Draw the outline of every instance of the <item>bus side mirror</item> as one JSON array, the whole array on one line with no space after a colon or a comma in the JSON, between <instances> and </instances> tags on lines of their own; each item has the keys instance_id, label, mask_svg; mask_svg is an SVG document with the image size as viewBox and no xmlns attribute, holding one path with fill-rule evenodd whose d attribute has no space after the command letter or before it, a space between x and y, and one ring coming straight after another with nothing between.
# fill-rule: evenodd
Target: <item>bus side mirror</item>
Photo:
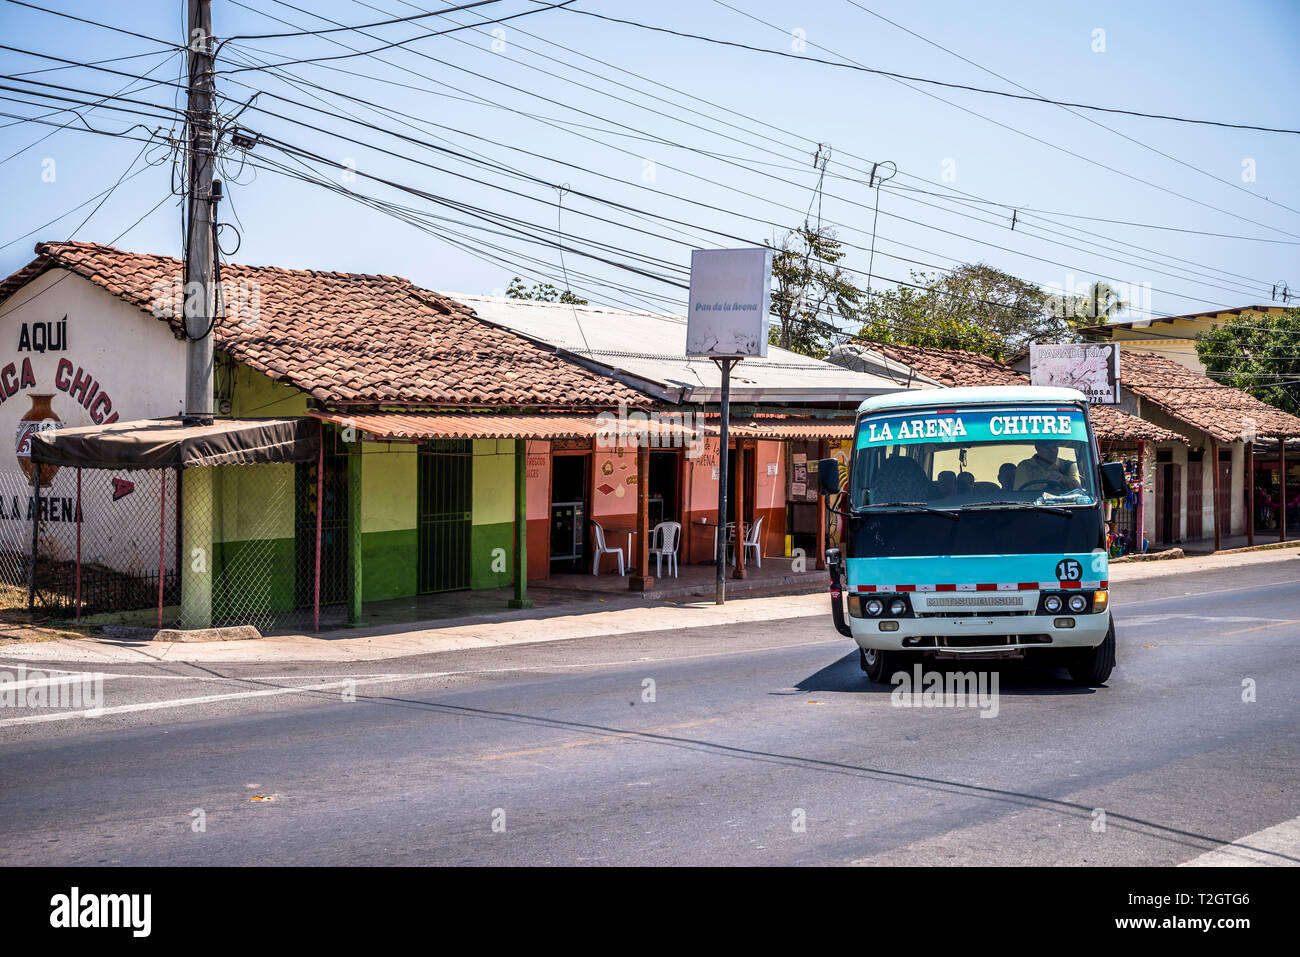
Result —
<instances>
[{"instance_id":1,"label":"bus side mirror","mask_svg":"<svg viewBox=\"0 0 1300 957\"><path fill-rule=\"evenodd\" d=\"M833 458L820 459L818 466L818 478L821 495L836 495L840 492L839 477L839 468L838 461Z\"/></svg>"},{"instance_id":2,"label":"bus side mirror","mask_svg":"<svg viewBox=\"0 0 1300 957\"><path fill-rule=\"evenodd\" d=\"M1123 464L1118 462L1110 462L1101 464L1101 473L1102 495L1103 499L1117 499L1127 496L1129 489L1124 470Z\"/></svg>"}]
</instances>

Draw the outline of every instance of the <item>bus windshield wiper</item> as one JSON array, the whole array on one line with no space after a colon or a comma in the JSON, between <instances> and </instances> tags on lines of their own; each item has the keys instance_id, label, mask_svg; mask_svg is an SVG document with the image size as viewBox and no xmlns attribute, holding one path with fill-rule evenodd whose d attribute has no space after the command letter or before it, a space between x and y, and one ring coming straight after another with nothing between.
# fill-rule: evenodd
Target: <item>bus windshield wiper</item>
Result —
<instances>
[{"instance_id":1,"label":"bus windshield wiper","mask_svg":"<svg viewBox=\"0 0 1300 957\"><path fill-rule=\"evenodd\" d=\"M1008 507L1023 508L1063 515L1067 517L1072 517L1072 510L1064 507L1029 502L1009 501L993 501L976 503L964 507L969 509L988 508L999 508Z\"/></svg>"},{"instance_id":2,"label":"bus windshield wiper","mask_svg":"<svg viewBox=\"0 0 1300 957\"><path fill-rule=\"evenodd\" d=\"M936 507L920 502L890 502L886 503L875 503L857 508L859 512L880 509L893 508L919 510L945 517L955 521L960 519L960 514L955 511Z\"/></svg>"}]
</instances>

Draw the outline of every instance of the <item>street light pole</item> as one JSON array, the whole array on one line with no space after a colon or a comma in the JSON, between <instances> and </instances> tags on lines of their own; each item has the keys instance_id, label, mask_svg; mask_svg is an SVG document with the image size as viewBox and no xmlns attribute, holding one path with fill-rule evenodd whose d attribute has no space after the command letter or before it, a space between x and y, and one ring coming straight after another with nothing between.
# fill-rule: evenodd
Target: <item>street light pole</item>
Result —
<instances>
[{"instance_id":1,"label":"street light pole","mask_svg":"<svg viewBox=\"0 0 1300 957\"><path fill-rule=\"evenodd\" d=\"M728 458L730 391L730 375L732 364L737 360L730 358L717 359L721 374L719 461L718 519L717 546L715 550L716 572L715 603L720 605L725 603L725 580L727 545L726 523L728 496Z\"/></svg>"}]
</instances>

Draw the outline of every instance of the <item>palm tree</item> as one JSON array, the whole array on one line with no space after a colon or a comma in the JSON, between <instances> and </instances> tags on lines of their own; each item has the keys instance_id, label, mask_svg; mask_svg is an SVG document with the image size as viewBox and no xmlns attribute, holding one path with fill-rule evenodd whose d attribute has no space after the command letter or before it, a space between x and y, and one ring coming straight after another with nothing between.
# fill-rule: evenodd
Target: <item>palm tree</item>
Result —
<instances>
[{"instance_id":1,"label":"palm tree","mask_svg":"<svg viewBox=\"0 0 1300 957\"><path fill-rule=\"evenodd\" d=\"M1102 281L1096 281L1090 286L1086 295L1085 310L1091 318L1105 322L1109 322L1112 317L1128 308L1132 304L1121 300L1119 293L1107 283Z\"/></svg>"}]
</instances>

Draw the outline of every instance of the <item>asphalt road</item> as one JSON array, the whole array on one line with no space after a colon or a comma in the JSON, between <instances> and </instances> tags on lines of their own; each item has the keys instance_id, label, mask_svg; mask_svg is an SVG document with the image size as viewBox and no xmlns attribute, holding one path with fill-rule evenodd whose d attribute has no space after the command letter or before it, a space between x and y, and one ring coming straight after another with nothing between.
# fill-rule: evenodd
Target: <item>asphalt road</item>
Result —
<instances>
[{"instance_id":1,"label":"asphalt road","mask_svg":"<svg viewBox=\"0 0 1300 957\"><path fill-rule=\"evenodd\" d=\"M1171 577L1114 589L1119 666L1104 689L1075 689L1061 670L1009 662L1000 669L997 709L895 707L888 688L865 682L852 644L834 633L829 616L438 654L365 665L198 666L166 663L114 666L104 680L104 716L47 720L57 709L0 709L0 864L325 864L1176 864L1300 815L1300 560L1292 557L1250 568ZM1265 850L1272 863L1300 864L1300 854ZM1242 701L1248 678L1256 700Z\"/></svg>"}]
</instances>

